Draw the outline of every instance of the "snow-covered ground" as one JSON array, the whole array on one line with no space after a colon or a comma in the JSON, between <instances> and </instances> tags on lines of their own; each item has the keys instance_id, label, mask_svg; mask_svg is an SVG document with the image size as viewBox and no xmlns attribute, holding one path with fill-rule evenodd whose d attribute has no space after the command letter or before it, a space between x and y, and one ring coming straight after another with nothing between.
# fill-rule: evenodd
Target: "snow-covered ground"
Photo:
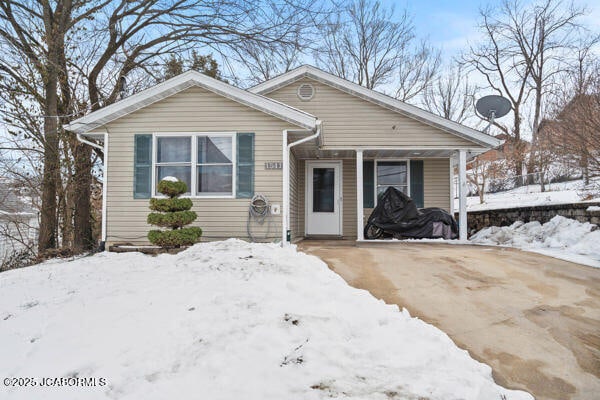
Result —
<instances>
[{"instance_id":1,"label":"snow-covered ground","mask_svg":"<svg viewBox=\"0 0 600 400\"><path fill-rule=\"evenodd\" d=\"M569 261L600 268L600 231L596 225L588 223L581 223L572 219L557 216L543 225L536 221L527 223L519 221L505 227L491 227L483 229L472 236L469 241L479 244L509 246L548 255Z\"/></svg>"},{"instance_id":2,"label":"snow-covered ground","mask_svg":"<svg viewBox=\"0 0 600 400\"><path fill-rule=\"evenodd\" d=\"M519 207L524 207L542 205L576 203L582 201L583 190L585 186L583 180L556 183L546 184L546 192L541 192L541 185L531 185L519 187L511 190L495 193L486 193L484 197L484 203L481 204L478 196L471 196L467 197L467 211L473 211ZM458 210L458 199L455 199L455 210ZM595 183L600 185L600 179L596 178ZM600 201L599 197L588 201Z\"/></svg>"},{"instance_id":3,"label":"snow-covered ground","mask_svg":"<svg viewBox=\"0 0 600 400\"><path fill-rule=\"evenodd\" d=\"M317 399L335 397L351 399L532 399L528 393L507 390L494 383L489 366L473 360L466 351L460 349L440 330L372 297L368 292L352 288L317 258L274 245L229 241L199 244L179 254L153 257L133 253L123 254L105 253L68 262L53 262L0 274L0 377L35 378L39 386L42 378L69 377L71 384L84 378L103 378L96 387L0 387L1 399L221 399Z\"/></svg>"}]
</instances>

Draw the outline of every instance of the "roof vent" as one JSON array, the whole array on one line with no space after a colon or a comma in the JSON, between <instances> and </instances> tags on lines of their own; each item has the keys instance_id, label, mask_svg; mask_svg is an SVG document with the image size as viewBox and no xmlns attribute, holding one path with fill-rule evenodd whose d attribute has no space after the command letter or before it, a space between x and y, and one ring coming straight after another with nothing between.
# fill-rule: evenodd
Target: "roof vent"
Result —
<instances>
[{"instance_id":1,"label":"roof vent","mask_svg":"<svg viewBox=\"0 0 600 400\"><path fill-rule=\"evenodd\" d=\"M314 96L315 91L314 87L311 84L305 83L299 86L297 90L297 94L299 98L303 101L307 101L311 100Z\"/></svg>"}]
</instances>

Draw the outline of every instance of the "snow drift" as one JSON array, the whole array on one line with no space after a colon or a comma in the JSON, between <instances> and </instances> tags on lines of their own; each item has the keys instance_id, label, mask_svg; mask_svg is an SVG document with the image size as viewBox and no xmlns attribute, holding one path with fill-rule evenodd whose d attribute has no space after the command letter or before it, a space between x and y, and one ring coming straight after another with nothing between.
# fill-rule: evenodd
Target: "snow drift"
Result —
<instances>
[{"instance_id":1,"label":"snow drift","mask_svg":"<svg viewBox=\"0 0 600 400\"><path fill-rule=\"evenodd\" d=\"M105 378L105 387L0 387L1 399L190 399L316 399L334 397L353 399L532 399L528 393L507 390L493 383L490 367L471 359L467 352L460 349L440 330L372 297L368 292L351 288L317 258L276 246L231 240L222 242L199 244L179 254L154 257L134 253L124 254L105 253L68 262L50 263L0 274L0 377L52 377Z\"/></svg>"},{"instance_id":2,"label":"snow drift","mask_svg":"<svg viewBox=\"0 0 600 400\"><path fill-rule=\"evenodd\" d=\"M534 251L564 259L600 268L600 231L595 224L580 222L560 216L556 216L544 225L536 221L527 223L518 221L509 226L503 227L495 226L483 229L472 236L470 240L475 243L482 244L510 246L526 250Z\"/></svg>"}]
</instances>

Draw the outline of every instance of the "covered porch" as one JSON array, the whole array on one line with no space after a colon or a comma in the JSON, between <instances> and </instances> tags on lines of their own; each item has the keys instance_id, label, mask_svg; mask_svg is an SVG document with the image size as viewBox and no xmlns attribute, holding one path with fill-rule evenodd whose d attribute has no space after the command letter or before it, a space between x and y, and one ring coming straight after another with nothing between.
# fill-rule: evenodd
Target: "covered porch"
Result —
<instances>
[{"instance_id":1,"label":"covered porch","mask_svg":"<svg viewBox=\"0 0 600 400\"><path fill-rule=\"evenodd\" d=\"M307 136L305 132L289 132L284 150L284 199L283 203L284 223L284 241L293 242L307 238L356 240L365 241L363 232L367 219L377 203L377 195L390 186L397 187L412 198L418 207L439 207L453 214L458 210L459 218L459 240L467 240L466 205L466 161L469 154L478 151L470 148L433 146L370 146L334 147L321 145L320 135ZM455 196L452 182L455 169L458 173L459 189L459 208L455 210L452 200Z\"/></svg>"}]
</instances>

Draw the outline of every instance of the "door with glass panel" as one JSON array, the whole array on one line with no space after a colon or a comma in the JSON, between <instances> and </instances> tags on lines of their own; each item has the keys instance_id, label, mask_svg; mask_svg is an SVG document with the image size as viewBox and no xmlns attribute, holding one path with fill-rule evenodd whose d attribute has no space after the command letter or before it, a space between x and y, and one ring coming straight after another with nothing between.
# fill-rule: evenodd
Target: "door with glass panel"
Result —
<instances>
[{"instance_id":1,"label":"door with glass panel","mask_svg":"<svg viewBox=\"0 0 600 400\"><path fill-rule=\"evenodd\" d=\"M307 161L306 176L306 235L341 235L342 200L341 179L341 162L336 161L332 162L328 161Z\"/></svg>"}]
</instances>

